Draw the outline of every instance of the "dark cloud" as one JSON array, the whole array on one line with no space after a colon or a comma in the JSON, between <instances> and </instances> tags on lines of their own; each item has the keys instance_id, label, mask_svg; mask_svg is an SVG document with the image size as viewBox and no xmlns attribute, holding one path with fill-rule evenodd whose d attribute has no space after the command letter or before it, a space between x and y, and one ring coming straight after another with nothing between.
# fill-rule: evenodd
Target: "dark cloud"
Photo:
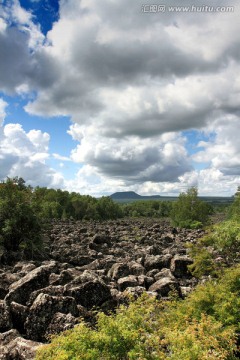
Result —
<instances>
[{"instance_id":1,"label":"dark cloud","mask_svg":"<svg viewBox=\"0 0 240 360\"><path fill-rule=\"evenodd\" d=\"M15 88L20 85L26 82L28 72L32 67L31 58L29 52L28 45L29 37L27 33L22 33L16 28L8 28L4 33L0 32L0 69L1 67L0 76L0 86L3 91L11 93L14 92Z\"/></svg>"}]
</instances>

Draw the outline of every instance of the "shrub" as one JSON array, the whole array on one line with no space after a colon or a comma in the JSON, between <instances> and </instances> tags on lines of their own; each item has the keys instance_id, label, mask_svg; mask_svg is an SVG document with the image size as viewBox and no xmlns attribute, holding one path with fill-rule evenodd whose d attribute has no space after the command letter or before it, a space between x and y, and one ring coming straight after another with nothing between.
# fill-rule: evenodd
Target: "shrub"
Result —
<instances>
[{"instance_id":1,"label":"shrub","mask_svg":"<svg viewBox=\"0 0 240 360\"><path fill-rule=\"evenodd\" d=\"M7 181L0 184L0 240L5 250L12 251L24 250L25 253L32 257L35 250L41 248L41 225L38 217L34 210L34 205L32 201L32 192L31 188L26 188L21 180L19 185L18 182L18 177L13 179L7 179Z\"/></svg>"},{"instance_id":2,"label":"shrub","mask_svg":"<svg viewBox=\"0 0 240 360\"><path fill-rule=\"evenodd\" d=\"M194 259L194 263L189 267L193 274L195 276L199 277L203 275L216 275L218 271L227 266L231 266L238 263L240 259L240 223L233 220L229 220L213 226L209 234L198 240L196 244L188 244L190 251L190 256Z\"/></svg>"},{"instance_id":3,"label":"shrub","mask_svg":"<svg viewBox=\"0 0 240 360\"><path fill-rule=\"evenodd\" d=\"M236 221L240 222L240 186L239 186L234 198L234 200L231 206L230 205L229 214L230 218L234 219Z\"/></svg>"},{"instance_id":4,"label":"shrub","mask_svg":"<svg viewBox=\"0 0 240 360\"><path fill-rule=\"evenodd\" d=\"M200 360L204 359L217 360L233 360L238 358L236 354L236 332L240 330L239 326L240 290L240 265L234 269L226 271L221 280L215 281L199 286L186 300L166 302L161 302L145 294L127 307L122 306L112 315L99 314L96 329L91 329L83 323L59 336L53 337L51 343L39 349L36 360L72 360L76 359L91 360L118 360L122 359L147 360Z\"/></svg>"},{"instance_id":5,"label":"shrub","mask_svg":"<svg viewBox=\"0 0 240 360\"><path fill-rule=\"evenodd\" d=\"M212 212L212 207L208 204L202 201L198 197L198 192L196 187L192 187L185 193L181 193L177 201L173 203L172 207L172 211L170 212L170 216L175 226L190 228L199 228L208 223L209 216Z\"/></svg>"}]
</instances>

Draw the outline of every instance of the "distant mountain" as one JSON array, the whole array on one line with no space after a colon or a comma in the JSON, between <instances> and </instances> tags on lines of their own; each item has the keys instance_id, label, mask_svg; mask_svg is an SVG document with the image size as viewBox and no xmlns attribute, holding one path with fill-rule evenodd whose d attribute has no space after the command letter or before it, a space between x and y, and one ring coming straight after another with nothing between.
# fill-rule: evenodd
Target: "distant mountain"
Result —
<instances>
[{"instance_id":1,"label":"distant mountain","mask_svg":"<svg viewBox=\"0 0 240 360\"><path fill-rule=\"evenodd\" d=\"M129 191L125 192L117 192L109 196L114 200L124 200L122 199L137 200L156 199L160 199L161 197L160 195L144 196L142 196L138 194L133 191Z\"/></svg>"}]
</instances>

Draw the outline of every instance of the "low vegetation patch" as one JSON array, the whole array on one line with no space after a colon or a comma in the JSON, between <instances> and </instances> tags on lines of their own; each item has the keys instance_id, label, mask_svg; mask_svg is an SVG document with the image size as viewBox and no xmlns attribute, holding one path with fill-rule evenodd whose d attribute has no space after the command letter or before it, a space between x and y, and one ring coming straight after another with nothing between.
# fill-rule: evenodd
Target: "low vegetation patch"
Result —
<instances>
[{"instance_id":1,"label":"low vegetation patch","mask_svg":"<svg viewBox=\"0 0 240 360\"><path fill-rule=\"evenodd\" d=\"M208 234L202 238L198 240L196 244L189 244L190 256L194 259L194 263L189 267L194 276L200 277L203 275L212 275L216 276L222 268L232 266L240 262L240 222L233 220L228 220L212 227Z\"/></svg>"},{"instance_id":2,"label":"low vegetation patch","mask_svg":"<svg viewBox=\"0 0 240 360\"><path fill-rule=\"evenodd\" d=\"M53 337L51 343L39 349L36 360L65 360L82 359L90 360L101 359L108 360L112 359L161 360L167 359L190 360L214 359L231 360L238 359L237 350L237 334L240 330L240 265L234 268L226 270L221 279L210 281L203 285L198 286L194 292L185 300L173 300L169 302L161 302L145 294L137 300L132 302L128 307L122 306L117 310L116 314L108 315L99 312L96 329L92 329L83 323L57 337Z\"/></svg>"}]
</instances>

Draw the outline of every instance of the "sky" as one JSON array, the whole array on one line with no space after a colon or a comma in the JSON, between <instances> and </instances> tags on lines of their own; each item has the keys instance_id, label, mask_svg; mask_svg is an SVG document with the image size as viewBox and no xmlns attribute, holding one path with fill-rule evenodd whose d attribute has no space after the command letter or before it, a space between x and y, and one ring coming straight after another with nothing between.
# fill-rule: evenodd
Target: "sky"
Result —
<instances>
[{"instance_id":1,"label":"sky","mask_svg":"<svg viewBox=\"0 0 240 360\"><path fill-rule=\"evenodd\" d=\"M0 180L16 176L22 177L27 184L73 191L94 196L109 195L117 191L134 191L143 195L176 195L196 185L200 196L232 196L240 184L240 6L237 0L226 1L218 0L196 1L177 0L154 2L150 0L0 0Z\"/></svg>"}]
</instances>

